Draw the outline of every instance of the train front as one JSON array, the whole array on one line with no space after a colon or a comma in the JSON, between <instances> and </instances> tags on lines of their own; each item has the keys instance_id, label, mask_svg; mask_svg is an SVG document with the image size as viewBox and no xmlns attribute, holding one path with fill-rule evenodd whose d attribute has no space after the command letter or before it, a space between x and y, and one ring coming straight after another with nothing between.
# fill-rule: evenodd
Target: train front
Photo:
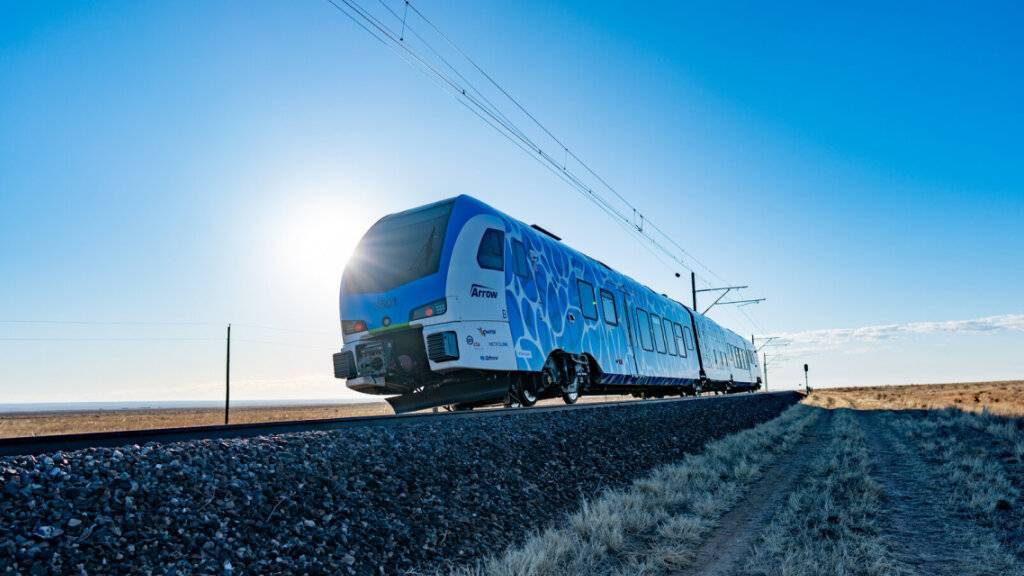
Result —
<instances>
[{"instance_id":1,"label":"train front","mask_svg":"<svg viewBox=\"0 0 1024 576\"><path fill-rule=\"evenodd\" d=\"M334 357L335 377L345 379L348 387L363 393L418 396L416 405L404 404L400 410L393 397L389 400L397 411L457 402L459 398L435 398L423 400L424 392L442 387L451 394L459 390L450 385L480 368L514 367L504 303L504 277L502 271L478 268L478 254L494 241L500 264L504 226L489 207L471 198L463 196L384 217L370 228L358 245L342 276L339 303L344 346ZM476 354L460 353L460 346L473 348ZM489 347L488 340L500 338L505 342ZM467 271L464 261L473 263Z\"/></svg>"}]
</instances>

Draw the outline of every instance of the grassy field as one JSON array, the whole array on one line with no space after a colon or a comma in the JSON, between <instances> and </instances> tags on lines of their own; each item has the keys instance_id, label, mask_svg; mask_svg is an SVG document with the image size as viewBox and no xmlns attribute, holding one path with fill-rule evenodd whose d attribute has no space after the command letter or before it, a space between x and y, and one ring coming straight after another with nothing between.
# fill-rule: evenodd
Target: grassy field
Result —
<instances>
[{"instance_id":1,"label":"grassy field","mask_svg":"<svg viewBox=\"0 0 1024 576\"><path fill-rule=\"evenodd\" d=\"M0 438L95 432L172 428L223 424L224 419L223 410L218 408L172 409L133 409L0 413ZM350 403L330 405L245 407L232 408L230 422L235 424L299 420L310 420L394 414L391 408L385 401L369 403ZM584 396L579 402L605 402L631 400L631 397L611 395ZM544 399L538 405L562 405L561 399Z\"/></svg>"},{"instance_id":2,"label":"grassy field","mask_svg":"<svg viewBox=\"0 0 1024 576\"><path fill-rule=\"evenodd\" d=\"M777 419L710 444L706 450L636 481L630 489L607 492L585 500L577 514L482 563L454 568L454 575L501 576L667 574L736 576L889 575L987 576L1024 574L1024 417L1024 382L1011 382L819 390Z\"/></svg>"}]
</instances>

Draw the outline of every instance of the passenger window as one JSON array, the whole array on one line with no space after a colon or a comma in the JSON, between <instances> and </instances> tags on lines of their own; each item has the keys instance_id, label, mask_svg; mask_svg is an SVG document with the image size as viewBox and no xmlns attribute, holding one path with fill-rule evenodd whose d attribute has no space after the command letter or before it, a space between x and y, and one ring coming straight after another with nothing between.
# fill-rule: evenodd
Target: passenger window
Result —
<instances>
[{"instance_id":1,"label":"passenger window","mask_svg":"<svg viewBox=\"0 0 1024 576\"><path fill-rule=\"evenodd\" d=\"M687 350L694 350L694 346L693 344L691 331L689 327L685 327L684 330L683 336Z\"/></svg>"},{"instance_id":2,"label":"passenger window","mask_svg":"<svg viewBox=\"0 0 1024 576\"><path fill-rule=\"evenodd\" d=\"M662 320L663 332L666 338L666 345L667 353L674 356L678 355L678 351L675 345L675 340L673 336L671 320L663 317Z\"/></svg>"},{"instance_id":3,"label":"passenger window","mask_svg":"<svg viewBox=\"0 0 1024 576\"><path fill-rule=\"evenodd\" d=\"M650 317L648 313L642 309L638 309L637 312L638 319L637 328L642 348L647 351L654 351L653 340L653 333L651 328Z\"/></svg>"},{"instance_id":4,"label":"passenger window","mask_svg":"<svg viewBox=\"0 0 1024 576\"><path fill-rule=\"evenodd\" d=\"M687 347L684 338L684 334L682 326L677 323L673 323L672 326L674 344L678 355L685 358L687 355Z\"/></svg>"},{"instance_id":5,"label":"passenger window","mask_svg":"<svg viewBox=\"0 0 1024 576\"><path fill-rule=\"evenodd\" d=\"M651 317L654 330L654 342L658 353L664 354L666 352L665 341L665 336L660 316L652 314Z\"/></svg>"},{"instance_id":6,"label":"passenger window","mask_svg":"<svg viewBox=\"0 0 1024 576\"><path fill-rule=\"evenodd\" d=\"M516 275L524 278L528 278L530 274L529 264L525 247L521 241L517 240L512 240L513 271Z\"/></svg>"},{"instance_id":7,"label":"passenger window","mask_svg":"<svg viewBox=\"0 0 1024 576\"><path fill-rule=\"evenodd\" d=\"M617 309L615 299L612 293L606 290L602 289L600 291L602 303L602 307L604 316L604 321L608 324L614 326L618 326Z\"/></svg>"},{"instance_id":8,"label":"passenger window","mask_svg":"<svg viewBox=\"0 0 1024 576\"><path fill-rule=\"evenodd\" d=\"M583 280L578 280L578 289L581 309L584 317L588 319L594 320L598 319L597 304L595 299L594 286Z\"/></svg>"},{"instance_id":9,"label":"passenger window","mask_svg":"<svg viewBox=\"0 0 1024 576\"><path fill-rule=\"evenodd\" d=\"M493 228L490 228L485 231L478 249L477 260L480 267L493 270L504 271L504 257L503 253L504 243L504 232Z\"/></svg>"}]
</instances>

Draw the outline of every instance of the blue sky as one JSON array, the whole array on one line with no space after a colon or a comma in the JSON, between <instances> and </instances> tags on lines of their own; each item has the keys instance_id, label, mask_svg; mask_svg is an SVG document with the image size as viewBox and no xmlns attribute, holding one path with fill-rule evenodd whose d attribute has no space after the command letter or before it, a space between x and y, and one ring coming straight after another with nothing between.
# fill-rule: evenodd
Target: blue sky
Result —
<instances>
[{"instance_id":1,"label":"blue sky","mask_svg":"<svg viewBox=\"0 0 1024 576\"><path fill-rule=\"evenodd\" d=\"M552 229L572 245L683 301L688 288L595 209L324 1L285 3L0 2L0 320L167 322L171 324L0 324L0 402L216 398L221 392L224 323L236 322L233 372L239 397L350 397L330 375L329 354L338 343L336 289L345 259L362 232L382 214L466 192L522 219ZM1013 3L860 3L846 7L813 3L658 3L432 2L414 3L588 163L718 275L769 301L746 309L757 325L731 309L716 309L712 315L738 332L794 335L771 370L778 386L794 385L806 360L822 386L1024 377L1024 303L1024 149L1022 8ZM831 330L995 318L939 328L874 330L824 339ZM80 338L164 338L169 340L84 340Z\"/></svg>"}]
</instances>

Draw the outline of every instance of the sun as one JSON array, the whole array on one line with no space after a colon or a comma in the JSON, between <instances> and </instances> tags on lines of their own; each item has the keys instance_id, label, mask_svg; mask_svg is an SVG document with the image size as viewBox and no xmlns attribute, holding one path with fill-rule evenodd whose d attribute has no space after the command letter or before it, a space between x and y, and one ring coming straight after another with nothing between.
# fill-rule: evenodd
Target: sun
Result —
<instances>
[{"instance_id":1,"label":"sun","mask_svg":"<svg viewBox=\"0 0 1024 576\"><path fill-rule=\"evenodd\" d=\"M374 218L361 209L359 203L344 195L319 195L302 199L288 205L277 217L277 231L273 239L273 262L288 285L299 290L337 291L342 272L362 236L373 222Z\"/></svg>"}]
</instances>

